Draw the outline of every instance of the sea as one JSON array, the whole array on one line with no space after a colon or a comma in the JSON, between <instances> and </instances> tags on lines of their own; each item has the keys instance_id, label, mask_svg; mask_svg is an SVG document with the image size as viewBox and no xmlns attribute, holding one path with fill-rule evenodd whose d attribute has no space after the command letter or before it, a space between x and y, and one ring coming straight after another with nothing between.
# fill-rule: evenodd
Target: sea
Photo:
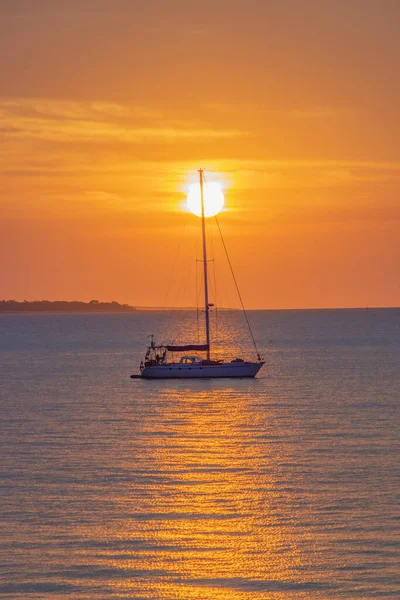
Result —
<instances>
[{"instance_id":1,"label":"sea","mask_svg":"<svg viewBox=\"0 0 400 600\"><path fill-rule=\"evenodd\" d=\"M400 598L400 309L249 311L248 317L265 364L256 379L162 381L130 379L137 372L151 333L159 340L190 341L203 338L203 315L192 311L141 311L124 314L34 314L0 315L1 517L0 540L0 597L12 599L261 600ZM216 355L252 353L242 312L221 311L212 315Z\"/></svg>"}]
</instances>

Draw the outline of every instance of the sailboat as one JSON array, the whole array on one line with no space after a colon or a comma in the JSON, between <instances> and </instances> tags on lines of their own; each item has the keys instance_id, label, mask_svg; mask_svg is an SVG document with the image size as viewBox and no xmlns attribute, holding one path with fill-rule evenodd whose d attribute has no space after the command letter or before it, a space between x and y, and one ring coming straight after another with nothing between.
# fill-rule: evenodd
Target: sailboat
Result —
<instances>
[{"instance_id":1,"label":"sailboat","mask_svg":"<svg viewBox=\"0 0 400 600\"><path fill-rule=\"evenodd\" d=\"M199 173L201 208L201 214L204 290L205 340L205 344L167 345L157 345L154 341L154 335L149 336L152 340L147 348L144 360L140 365L140 375L131 375L131 378L154 379L231 378L255 377L264 363L257 349L247 316L242 302L242 306L256 351L257 361L249 361L238 357L232 360L212 359L211 354L210 323L210 311L213 306L209 301L207 252L205 207L204 200L204 170L200 168ZM179 361L169 360L169 353L182 353ZM206 359L199 356L194 352L206 352Z\"/></svg>"}]
</instances>

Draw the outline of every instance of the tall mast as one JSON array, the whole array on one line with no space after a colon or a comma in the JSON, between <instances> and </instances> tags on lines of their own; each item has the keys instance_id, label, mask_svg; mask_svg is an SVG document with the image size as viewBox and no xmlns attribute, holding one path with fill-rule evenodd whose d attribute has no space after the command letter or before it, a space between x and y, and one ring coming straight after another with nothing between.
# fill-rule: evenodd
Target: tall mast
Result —
<instances>
[{"instance_id":1,"label":"tall mast","mask_svg":"<svg viewBox=\"0 0 400 600\"><path fill-rule=\"evenodd\" d=\"M204 290L205 312L206 337L207 349L207 359L210 360L210 338L209 315L208 283L207 264L207 253L206 238L205 219L204 202L203 179L203 169L199 169L200 185L201 207L202 231L203 253L204 275Z\"/></svg>"}]
</instances>

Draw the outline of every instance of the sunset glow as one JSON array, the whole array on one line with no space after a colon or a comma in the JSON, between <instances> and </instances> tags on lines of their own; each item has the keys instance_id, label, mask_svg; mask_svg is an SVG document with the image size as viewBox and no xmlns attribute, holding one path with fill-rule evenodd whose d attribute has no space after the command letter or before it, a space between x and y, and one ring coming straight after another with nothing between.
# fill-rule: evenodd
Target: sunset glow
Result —
<instances>
[{"instance_id":1,"label":"sunset glow","mask_svg":"<svg viewBox=\"0 0 400 600\"><path fill-rule=\"evenodd\" d=\"M186 227L196 227L189 210L199 214L195 191L186 187L204 166L208 187L215 187L212 213L221 209L221 189L215 184L223 183L227 206L220 219L248 308L285 308L391 306L400 305L398 266L400 262L400 123L398 117L400 88L393 84L393 74L399 72L398 34L400 3L375 1L323 3L316 0L277 2L208 2L199 13L194 2L135 2L110 6L90 0L58 9L54 2L43 0L37 3L15 2L0 10L0 59L4 92L0 96L0 243L4 266L1 297L19 300L114 300L140 306L158 305L174 263L175 241ZM226 302L236 305L234 296Z\"/></svg>"}]
</instances>

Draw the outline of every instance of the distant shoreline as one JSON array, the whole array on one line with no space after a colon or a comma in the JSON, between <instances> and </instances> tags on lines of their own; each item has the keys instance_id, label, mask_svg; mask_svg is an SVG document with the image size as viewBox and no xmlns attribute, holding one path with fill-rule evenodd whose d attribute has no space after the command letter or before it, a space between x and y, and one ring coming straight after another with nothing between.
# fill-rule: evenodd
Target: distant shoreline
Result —
<instances>
[{"instance_id":1,"label":"distant shoreline","mask_svg":"<svg viewBox=\"0 0 400 600\"><path fill-rule=\"evenodd\" d=\"M89 302L73 301L49 301L45 300L37 301L24 301L20 302L15 300L2 300L0 303L0 314L53 313L120 313L135 312L136 308L127 304L121 304L115 301L109 302L102 302L95 300Z\"/></svg>"}]
</instances>

